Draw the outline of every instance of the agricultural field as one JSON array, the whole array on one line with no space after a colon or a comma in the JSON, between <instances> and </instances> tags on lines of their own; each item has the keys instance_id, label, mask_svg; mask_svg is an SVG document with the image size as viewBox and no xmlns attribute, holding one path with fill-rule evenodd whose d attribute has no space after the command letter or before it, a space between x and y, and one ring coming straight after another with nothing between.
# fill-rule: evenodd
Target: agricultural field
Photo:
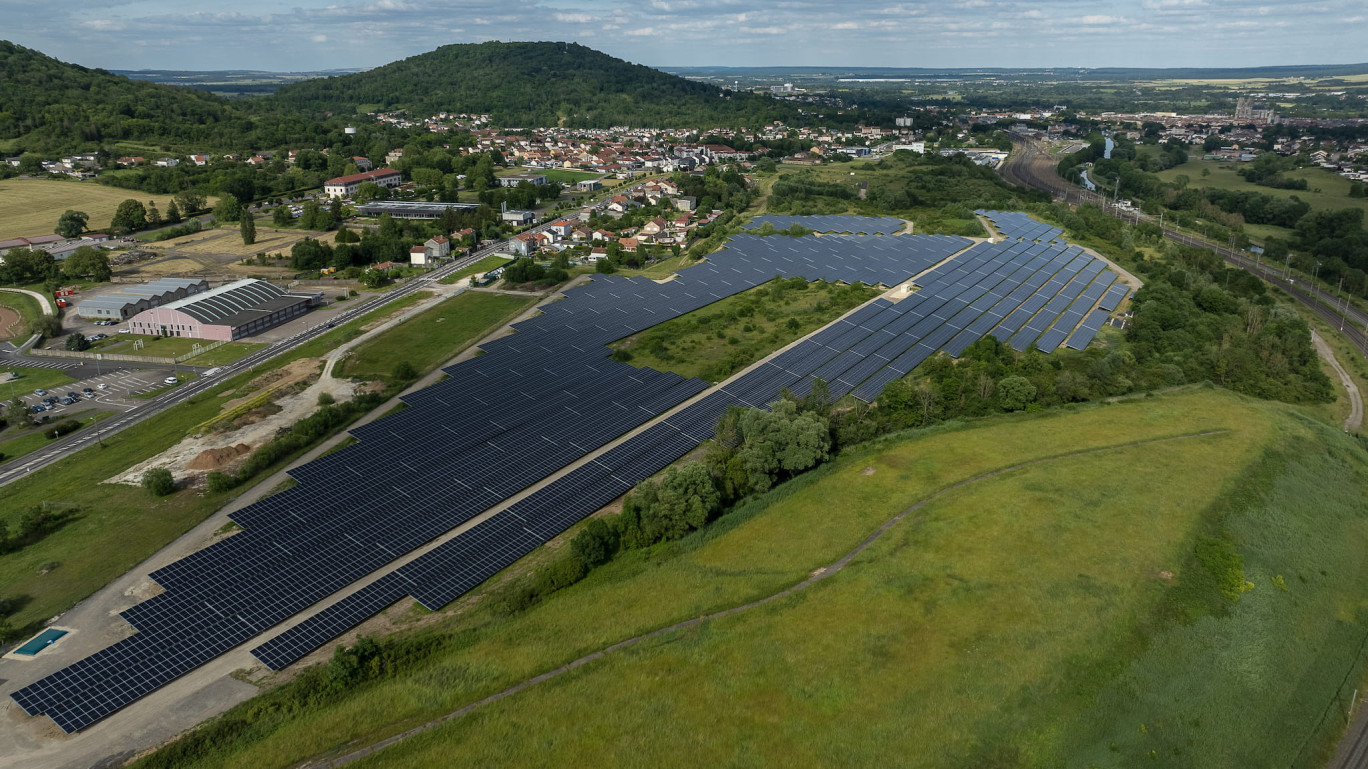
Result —
<instances>
[{"instance_id":1,"label":"agricultural field","mask_svg":"<svg viewBox=\"0 0 1368 769\"><path fill-rule=\"evenodd\" d=\"M614 358L638 367L649 367L716 382L836 319L846 312L879 295L878 289L861 286L845 286L818 281L810 284L799 278L788 281L773 281L656 326L612 344Z\"/></svg>"},{"instance_id":2,"label":"agricultural field","mask_svg":"<svg viewBox=\"0 0 1368 769\"><path fill-rule=\"evenodd\" d=\"M1299 418L1290 408L1201 387L1024 417L1001 417L892 436L860 448L746 505L686 540L620 555L583 581L516 615L499 615L484 590L435 615L410 612L407 601L389 612L416 658L347 691L296 705L289 684L241 705L209 728L213 737L173 759L177 767L290 766L372 744L623 640L703 617L455 718L354 764L363 767L582 765L1097 766L1308 767L1321 765L1343 721L1321 717L1363 679L1357 648L1367 633L1368 532L1358 490L1368 479L1363 450L1337 430ZM714 617L804 582L810 585L774 602ZM840 569L838 561L886 523L887 531ZM138 766L172 766L155 754Z\"/></svg>"},{"instance_id":3,"label":"agricultural field","mask_svg":"<svg viewBox=\"0 0 1368 769\"><path fill-rule=\"evenodd\" d=\"M146 205L149 200L154 201L160 211L165 212L172 197L104 186L91 182L9 179L0 181L0 240L18 237L51 234L60 215L68 209L84 211L89 215L89 228L98 232L107 228L120 202L133 197Z\"/></svg>"},{"instance_id":4,"label":"agricultural field","mask_svg":"<svg viewBox=\"0 0 1368 769\"><path fill-rule=\"evenodd\" d=\"M147 244L148 249L158 251L173 251L179 254L191 255L195 254L229 256L241 259L261 253L283 252L288 256L290 248L295 243L306 238L313 238L332 245L336 232L322 232L294 229L280 229L259 223L255 243L247 246L242 242L239 226L233 225L202 231L163 241Z\"/></svg>"},{"instance_id":5,"label":"agricultural field","mask_svg":"<svg viewBox=\"0 0 1368 769\"><path fill-rule=\"evenodd\" d=\"M388 379L400 363L406 362L420 375L425 374L458 354L467 347L511 320L533 304L533 298L473 291L467 291L442 302L408 319L362 344L345 357L338 365L336 375L366 379Z\"/></svg>"}]
</instances>

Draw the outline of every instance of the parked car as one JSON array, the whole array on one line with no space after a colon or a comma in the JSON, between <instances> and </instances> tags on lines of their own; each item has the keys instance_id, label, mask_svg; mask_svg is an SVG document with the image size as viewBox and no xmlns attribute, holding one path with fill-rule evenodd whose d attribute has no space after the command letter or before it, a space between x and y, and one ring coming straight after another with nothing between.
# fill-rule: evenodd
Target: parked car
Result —
<instances>
[{"instance_id":1,"label":"parked car","mask_svg":"<svg viewBox=\"0 0 1368 769\"><path fill-rule=\"evenodd\" d=\"M120 328L117 333L122 334L130 333L130 329L126 328Z\"/></svg>"},{"instance_id":2,"label":"parked car","mask_svg":"<svg viewBox=\"0 0 1368 769\"><path fill-rule=\"evenodd\" d=\"M76 401L70 397L63 397L60 402L64 405L73 405Z\"/></svg>"},{"instance_id":3,"label":"parked car","mask_svg":"<svg viewBox=\"0 0 1368 769\"><path fill-rule=\"evenodd\" d=\"M74 400L80 397L78 393L73 391L70 391L66 394L68 398L70 398Z\"/></svg>"},{"instance_id":4,"label":"parked car","mask_svg":"<svg viewBox=\"0 0 1368 769\"><path fill-rule=\"evenodd\" d=\"M47 391L43 389L39 388L34 390L34 395L41 397L47 395Z\"/></svg>"},{"instance_id":5,"label":"parked car","mask_svg":"<svg viewBox=\"0 0 1368 769\"><path fill-rule=\"evenodd\" d=\"M108 388L108 384L106 383L100 383L99 382L98 387L100 390L104 390Z\"/></svg>"},{"instance_id":6,"label":"parked car","mask_svg":"<svg viewBox=\"0 0 1368 769\"><path fill-rule=\"evenodd\" d=\"M178 384L179 381L177 377L173 376L169 376L164 379L165 384L171 385Z\"/></svg>"},{"instance_id":7,"label":"parked car","mask_svg":"<svg viewBox=\"0 0 1368 769\"><path fill-rule=\"evenodd\" d=\"M90 394L94 392L92 388L90 387L87 387L83 388L82 392L86 394Z\"/></svg>"},{"instance_id":8,"label":"parked car","mask_svg":"<svg viewBox=\"0 0 1368 769\"><path fill-rule=\"evenodd\" d=\"M34 413L38 413L46 410L46 406L40 403L32 406L30 410Z\"/></svg>"}]
</instances>

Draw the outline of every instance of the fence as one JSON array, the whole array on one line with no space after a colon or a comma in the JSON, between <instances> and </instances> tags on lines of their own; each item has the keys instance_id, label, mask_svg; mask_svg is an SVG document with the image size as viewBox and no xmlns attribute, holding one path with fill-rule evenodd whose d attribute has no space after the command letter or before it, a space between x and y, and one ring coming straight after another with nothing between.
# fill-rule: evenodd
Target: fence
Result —
<instances>
[{"instance_id":1,"label":"fence","mask_svg":"<svg viewBox=\"0 0 1368 769\"><path fill-rule=\"evenodd\" d=\"M29 354L41 357L50 357L108 361L119 361L164 364L169 365L181 363L211 350L227 344L229 340L220 340L202 346L198 351L192 351L173 357L147 356L117 353L105 353L86 351L77 351L50 349L30 349Z\"/></svg>"}]
</instances>

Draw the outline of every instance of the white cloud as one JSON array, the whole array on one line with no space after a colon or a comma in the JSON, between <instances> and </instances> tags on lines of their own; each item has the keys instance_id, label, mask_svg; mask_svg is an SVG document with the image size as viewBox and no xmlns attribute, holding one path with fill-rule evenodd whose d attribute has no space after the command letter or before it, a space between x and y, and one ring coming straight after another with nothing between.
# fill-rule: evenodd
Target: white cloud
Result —
<instances>
[{"instance_id":1,"label":"white cloud","mask_svg":"<svg viewBox=\"0 0 1368 769\"><path fill-rule=\"evenodd\" d=\"M311 37L312 42L318 43L322 43L327 42L328 36L324 34L316 34Z\"/></svg>"}]
</instances>

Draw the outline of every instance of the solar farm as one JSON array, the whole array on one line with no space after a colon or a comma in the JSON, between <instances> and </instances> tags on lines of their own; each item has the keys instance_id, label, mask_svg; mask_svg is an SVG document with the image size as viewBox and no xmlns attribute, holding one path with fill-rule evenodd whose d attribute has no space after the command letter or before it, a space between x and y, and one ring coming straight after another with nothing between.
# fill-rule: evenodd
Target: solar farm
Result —
<instances>
[{"instance_id":1,"label":"solar farm","mask_svg":"<svg viewBox=\"0 0 1368 769\"><path fill-rule=\"evenodd\" d=\"M901 231L906 224L902 220L890 217L873 217L838 215L792 216L786 215L759 215L743 226L743 229L758 229L768 222L777 230L787 229L795 224L811 231L825 233L878 234L890 235Z\"/></svg>"},{"instance_id":2,"label":"solar farm","mask_svg":"<svg viewBox=\"0 0 1368 769\"><path fill-rule=\"evenodd\" d=\"M11 694L28 715L46 714L66 733L80 730L233 648L262 637L312 606L322 610L250 648L253 655L273 670L289 665L408 595L433 611L443 607L711 438L716 419L730 406L766 407L786 388L802 395L821 378L835 399L849 395L871 403L885 386L939 351L955 356L989 333L1020 350L1084 349L1129 291L1100 259L1056 240L1060 231L1019 214L984 211L1008 239L980 244L949 236L734 237L726 248L667 282L603 275L541 308L543 314L514 326L517 332L480 346L485 354L446 368L449 379L403 397L409 408L350 431L359 442L289 471L299 484L231 514L243 531L151 574L164 592L121 613L135 634ZM764 283L776 276L899 286L915 278L916 293L874 300L720 385L611 361L607 344ZM870 231L867 223L814 225L794 219L813 230Z\"/></svg>"}]
</instances>

